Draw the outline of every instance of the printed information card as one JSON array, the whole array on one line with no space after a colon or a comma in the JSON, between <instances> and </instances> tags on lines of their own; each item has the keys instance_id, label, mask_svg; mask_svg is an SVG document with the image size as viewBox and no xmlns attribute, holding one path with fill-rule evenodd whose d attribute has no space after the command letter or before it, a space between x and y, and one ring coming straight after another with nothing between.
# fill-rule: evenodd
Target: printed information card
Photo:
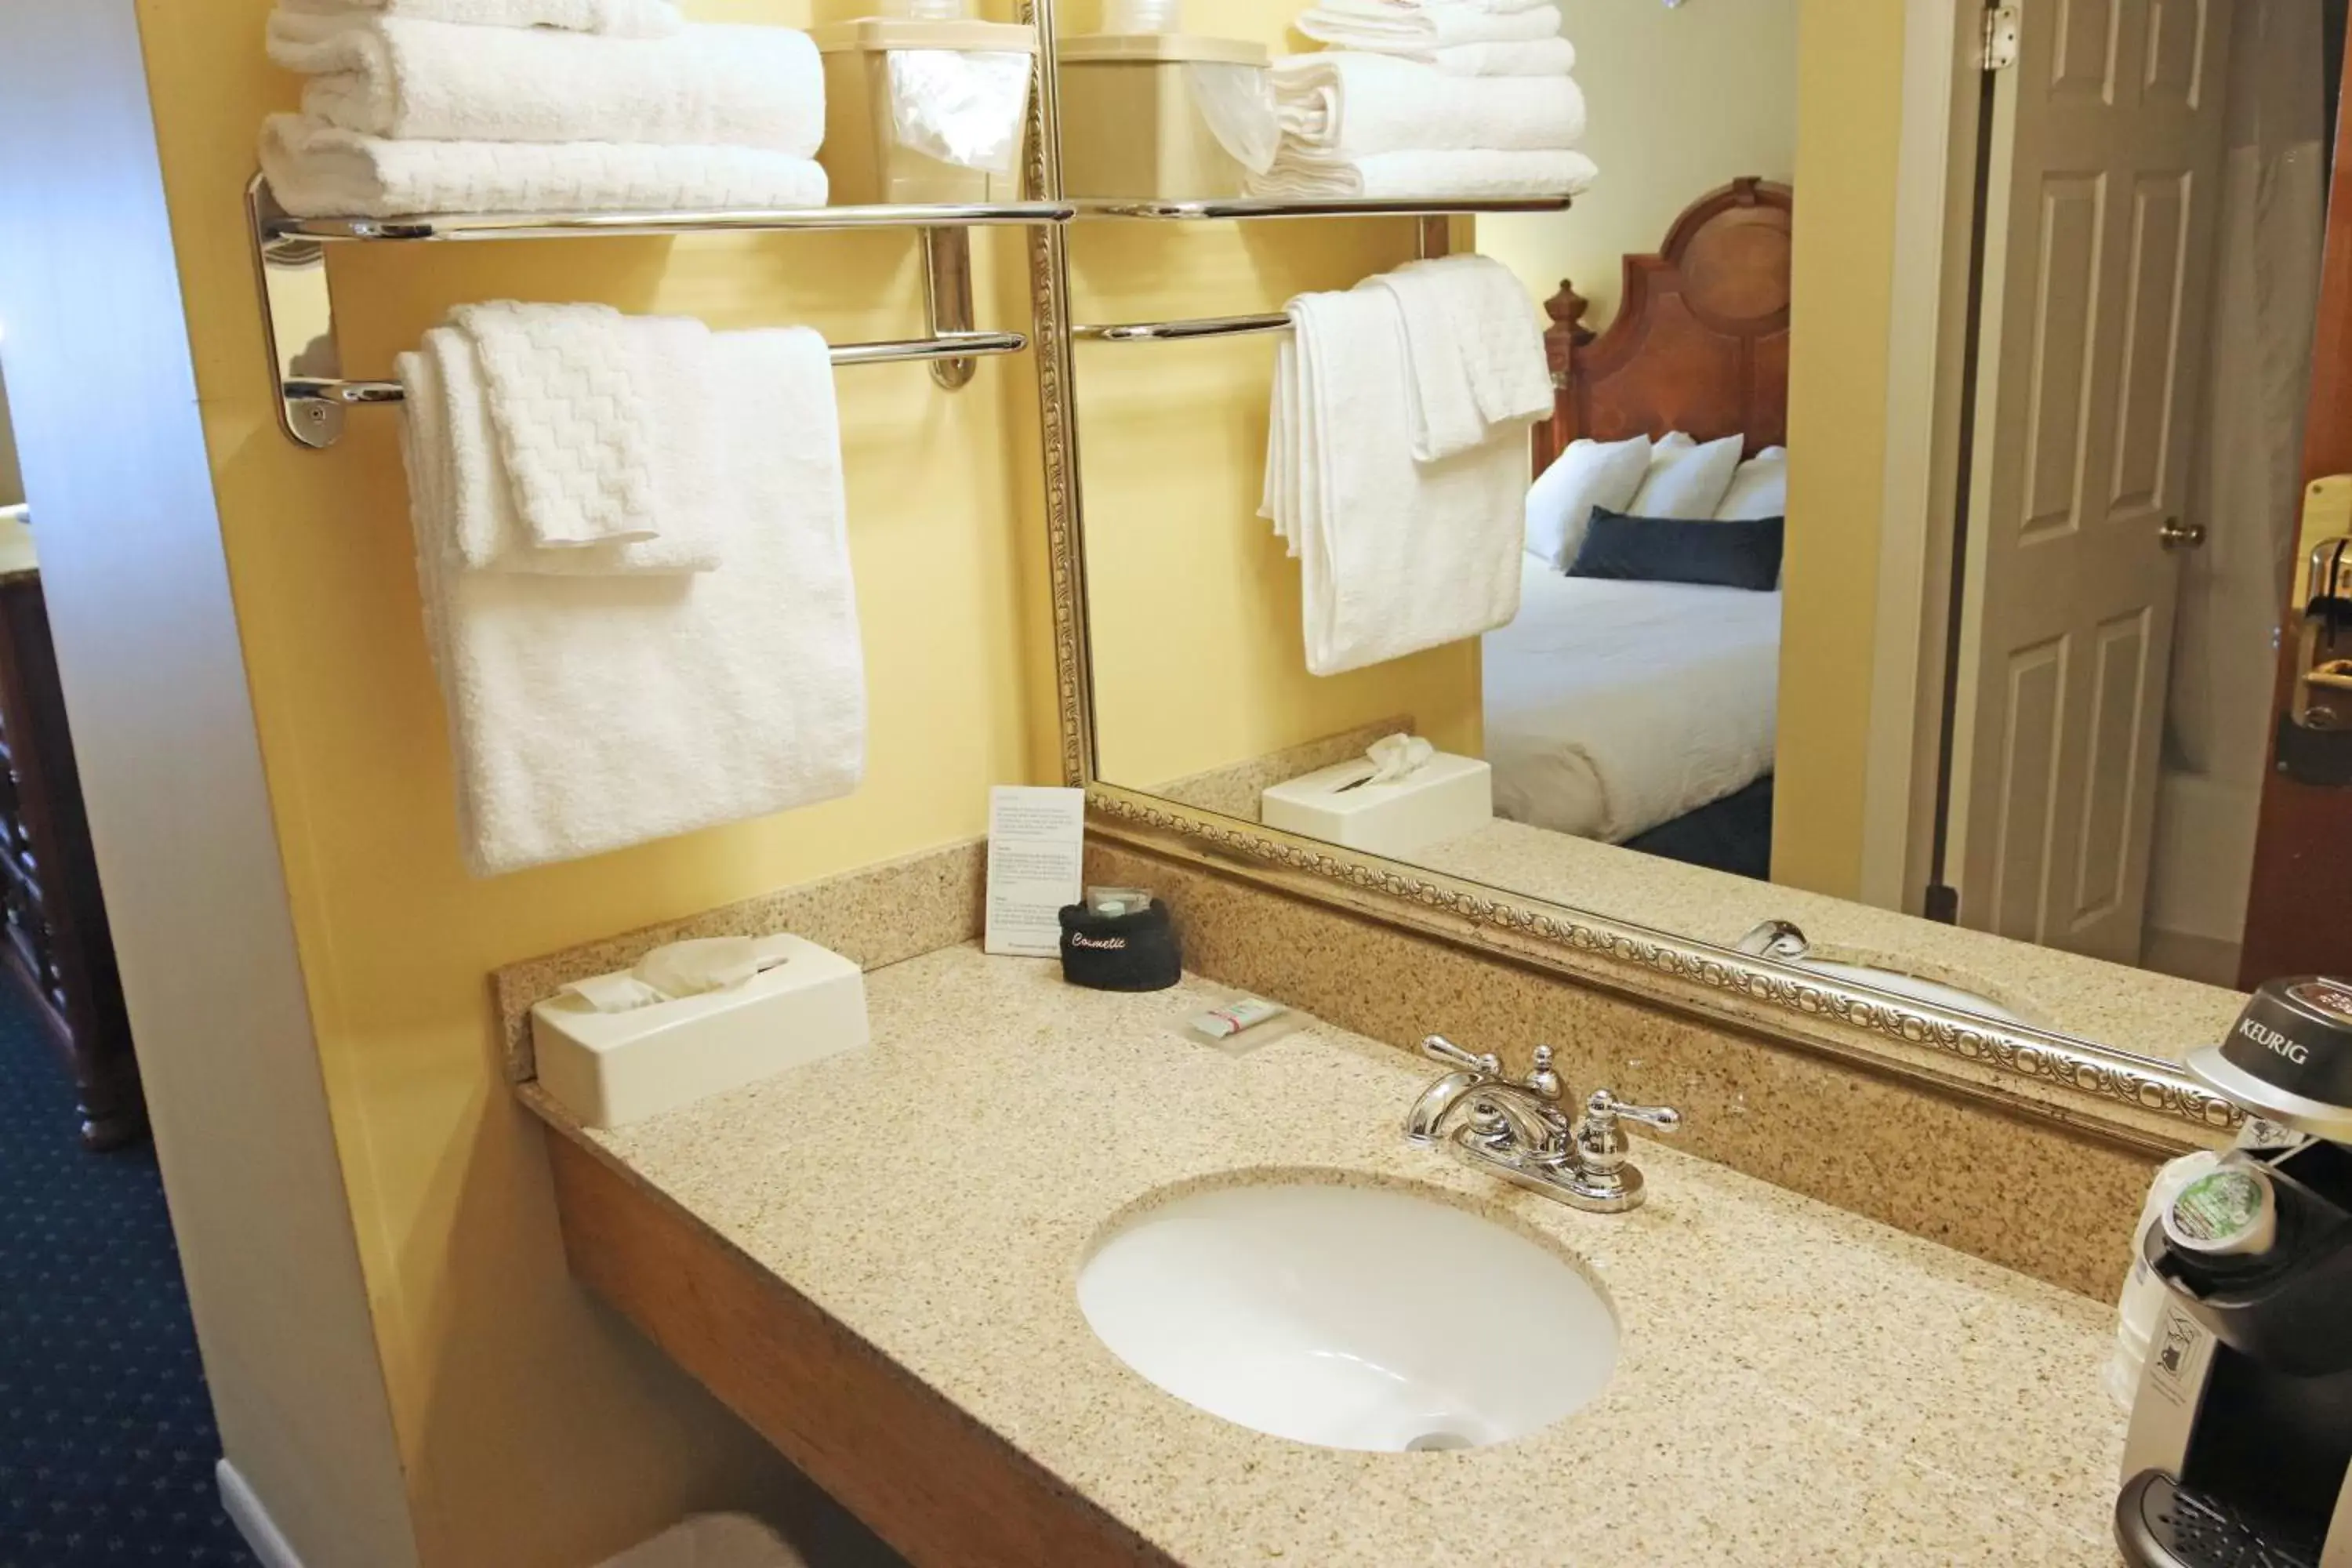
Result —
<instances>
[{"instance_id":1,"label":"printed information card","mask_svg":"<svg viewBox=\"0 0 2352 1568\"><path fill-rule=\"evenodd\" d=\"M1060 787L994 786L991 794L984 948L991 954L1055 957L1059 954L1059 910L1080 901L1083 890L1084 790Z\"/></svg>"}]
</instances>

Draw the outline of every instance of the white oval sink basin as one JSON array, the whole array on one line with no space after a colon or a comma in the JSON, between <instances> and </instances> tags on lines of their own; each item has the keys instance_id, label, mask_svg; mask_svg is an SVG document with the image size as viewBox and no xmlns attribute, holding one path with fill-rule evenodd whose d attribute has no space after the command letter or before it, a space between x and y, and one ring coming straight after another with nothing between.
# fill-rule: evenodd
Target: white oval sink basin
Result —
<instances>
[{"instance_id":1,"label":"white oval sink basin","mask_svg":"<svg viewBox=\"0 0 2352 1568\"><path fill-rule=\"evenodd\" d=\"M1900 996L1958 1011L1977 1014L2003 1023L2022 1024L2030 1022L2008 1008L1979 994L1929 979L1874 966L1807 958L1798 961L1796 966L1833 978L1874 988Z\"/></svg>"},{"instance_id":2,"label":"white oval sink basin","mask_svg":"<svg viewBox=\"0 0 2352 1568\"><path fill-rule=\"evenodd\" d=\"M1384 1451L1472 1447L1507 1440L1548 1426L1589 1402L1604 1385L1616 1362L1618 1330L1611 1306L1574 1266L1535 1242L1454 1206L1393 1189L1288 1184L1206 1190L1147 1212L1108 1237L1087 1262L1078 1279L1079 1304L1094 1331L1127 1364L1165 1391L1211 1414L1262 1432L1329 1447Z\"/></svg>"}]
</instances>

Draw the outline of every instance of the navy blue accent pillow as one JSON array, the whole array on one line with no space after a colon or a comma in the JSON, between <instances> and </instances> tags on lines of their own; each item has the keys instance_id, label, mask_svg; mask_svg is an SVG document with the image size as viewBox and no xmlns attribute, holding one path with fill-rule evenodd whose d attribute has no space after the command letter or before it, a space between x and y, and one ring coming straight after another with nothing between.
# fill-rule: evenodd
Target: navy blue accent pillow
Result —
<instances>
[{"instance_id":1,"label":"navy blue accent pillow","mask_svg":"<svg viewBox=\"0 0 2352 1568\"><path fill-rule=\"evenodd\" d=\"M1766 591L1777 588L1781 570L1785 518L1726 521L1640 518L1595 508L1586 537L1566 574L1575 577L1691 584Z\"/></svg>"}]
</instances>

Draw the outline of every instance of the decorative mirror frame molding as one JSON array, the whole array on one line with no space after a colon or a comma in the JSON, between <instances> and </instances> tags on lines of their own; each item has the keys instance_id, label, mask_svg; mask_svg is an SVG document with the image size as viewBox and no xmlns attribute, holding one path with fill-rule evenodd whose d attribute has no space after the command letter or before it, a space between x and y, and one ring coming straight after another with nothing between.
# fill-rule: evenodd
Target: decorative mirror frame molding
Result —
<instances>
[{"instance_id":1,"label":"decorative mirror frame molding","mask_svg":"<svg viewBox=\"0 0 2352 1568\"><path fill-rule=\"evenodd\" d=\"M1063 225L1028 230L1063 780L1087 792L1090 831L1103 839L1181 861L1665 1008L2156 1152L2168 1153L2237 1128L2242 1113L2172 1062L2063 1034L1944 1009L1568 906L1528 898L1153 796L1098 779L1085 592L1084 516L1074 395L1067 235ZM1024 0L1021 16L1039 30L1039 77L1031 109L1029 174L1036 199L1060 199L1055 0Z\"/></svg>"}]
</instances>

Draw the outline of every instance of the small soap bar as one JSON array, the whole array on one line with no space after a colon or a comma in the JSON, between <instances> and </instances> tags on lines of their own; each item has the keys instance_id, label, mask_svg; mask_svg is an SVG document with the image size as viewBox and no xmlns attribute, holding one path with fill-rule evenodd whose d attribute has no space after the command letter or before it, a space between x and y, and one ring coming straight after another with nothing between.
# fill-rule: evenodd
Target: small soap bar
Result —
<instances>
[{"instance_id":1,"label":"small soap bar","mask_svg":"<svg viewBox=\"0 0 2352 1568\"><path fill-rule=\"evenodd\" d=\"M785 953L784 961L732 986L616 1012L600 1011L582 995L562 994L540 1004L530 1011L540 1086L587 1127L614 1128L763 1079L793 1067L867 1045L869 1036L862 973L852 961L795 936L767 939Z\"/></svg>"}]
</instances>

